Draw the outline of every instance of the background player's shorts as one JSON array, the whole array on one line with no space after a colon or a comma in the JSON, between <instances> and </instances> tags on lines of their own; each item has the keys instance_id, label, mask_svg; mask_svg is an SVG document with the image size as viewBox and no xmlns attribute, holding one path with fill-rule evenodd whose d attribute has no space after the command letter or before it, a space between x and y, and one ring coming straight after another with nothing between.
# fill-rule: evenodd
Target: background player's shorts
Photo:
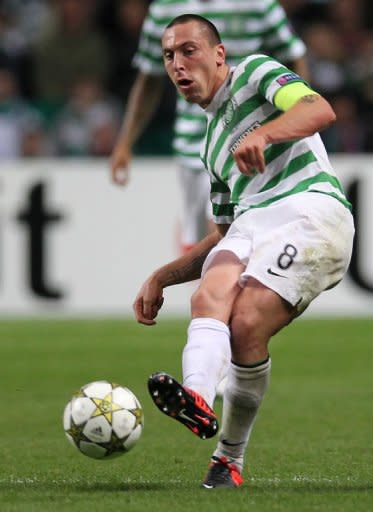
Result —
<instances>
[{"instance_id":1,"label":"background player's shorts","mask_svg":"<svg viewBox=\"0 0 373 512\"><path fill-rule=\"evenodd\" d=\"M208 229L207 221L212 219L212 207L210 199L210 181L208 173L204 168L198 169L191 169L181 165L179 174L182 191L182 197L181 241L183 245L192 245L196 243L206 236Z\"/></svg>"},{"instance_id":2,"label":"background player's shorts","mask_svg":"<svg viewBox=\"0 0 373 512\"><path fill-rule=\"evenodd\" d=\"M304 192L285 198L267 207L248 210L234 221L226 235L211 251L205 261L202 271L202 275L206 272L216 253L222 250L233 252L246 267L240 278L240 284L243 288L248 277L252 276L263 284L277 293L301 312L323 291L336 285L343 277L348 267L351 258L354 229L353 219L350 211L337 200L321 193Z\"/></svg>"}]
</instances>

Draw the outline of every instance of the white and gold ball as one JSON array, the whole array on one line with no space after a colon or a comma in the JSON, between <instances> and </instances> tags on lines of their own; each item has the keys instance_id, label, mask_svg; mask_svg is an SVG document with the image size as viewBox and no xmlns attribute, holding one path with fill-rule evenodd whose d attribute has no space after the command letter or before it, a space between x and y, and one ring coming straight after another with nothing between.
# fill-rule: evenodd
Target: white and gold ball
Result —
<instances>
[{"instance_id":1,"label":"white and gold ball","mask_svg":"<svg viewBox=\"0 0 373 512\"><path fill-rule=\"evenodd\" d=\"M70 443L86 456L98 459L109 459L126 453L135 445L141 436L144 425L143 411L139 401L130 389L107 381L97 381L85 385L73 396L66 406L63 415L63 425L66 436Z\"/></svg>"}]
</instances>

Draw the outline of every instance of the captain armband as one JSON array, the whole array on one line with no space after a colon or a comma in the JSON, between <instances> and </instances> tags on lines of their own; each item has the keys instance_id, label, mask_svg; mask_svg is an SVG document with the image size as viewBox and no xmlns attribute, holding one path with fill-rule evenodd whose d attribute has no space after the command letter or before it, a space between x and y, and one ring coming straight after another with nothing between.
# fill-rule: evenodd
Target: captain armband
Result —
<instances>
[{"instance_id":1,"label":"captain armband","mask_svg":"<svg viewBox=\"0 0 373 512\"><path fill-rule=\"evenodd\" d=\"M275 95L274 99L274 103L277 108L282 111L285 111L289 109L303 97L313 95L320 95L302 82L298 82L296 83L289 84L280 88Z\"/></svg>"}]
</instances>

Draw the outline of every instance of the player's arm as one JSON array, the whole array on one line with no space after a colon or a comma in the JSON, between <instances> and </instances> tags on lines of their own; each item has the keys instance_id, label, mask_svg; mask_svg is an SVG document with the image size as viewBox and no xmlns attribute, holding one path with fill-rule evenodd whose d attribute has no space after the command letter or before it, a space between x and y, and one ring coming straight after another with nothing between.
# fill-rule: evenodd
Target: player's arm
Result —
<instances>
[{"instance_id":1,"label":"player's arm","mask_svg":"<svg viewBox=\"0 0 373 512\"><path fill-rule=\"evenodd\" d=\"M145 282L141 288L133 304L133 308L137 322L147 325L154 325L156 316L163 303L163 289L170 286L187 282L200 278L203 264L210 250L216 245L226 232L229 226L227 225L217 225L217 230L207 236L198 243L189 252L156 270Z\"/></svg>"},{"instance_id":2,"label":"player's arm","mask_svg":"<svg viewBox=\"0 0 373 512\"><path fill-rule=\"evenodd\" d=\"M304 87L306 94L302 94L300 98L291 94L290 85L288 91L284 90L278 92L275 101L276 106L285 112L276 119L262 126L258 130L261 135L265 137L267 144L299 139L310 136L317 132L322 131L336 120L336 116L334 111L328 101L319 94L305 86L301 84L297 85Z\"/></svg>"},{"instance_id":3,"label":"player's arm","mask_svg":"<svg viewBox=\"0 0 373 512\"><path fill-rule=\"evenodd\" d=\"M301 82L287 85L279 90L274 99L275 106L284 112L279 117L261 126L244 138L234 153L235 160L242 174L250 175L256 170L264 173L265 167L264 149L267 145L305 138L325 129L337 119L330 104L320 95Z\"/></svg>"},{"instance_id":4,"label":"player's arm","mask_svg":"<svg viewBox=\"0 0 373 512\"><path fill-rule=\"evenodd\" d=\"M141 72L139 72L131 89L123 119L122 126L119 135L112 153L110 164L112 178L114 182L121 185L125 185L128 181L129 173L128 166L132 157L133 146L144 130L151 119L159 103L161 97L164 81L163 75L152 75Z\"/></svg>"}]
</instances>

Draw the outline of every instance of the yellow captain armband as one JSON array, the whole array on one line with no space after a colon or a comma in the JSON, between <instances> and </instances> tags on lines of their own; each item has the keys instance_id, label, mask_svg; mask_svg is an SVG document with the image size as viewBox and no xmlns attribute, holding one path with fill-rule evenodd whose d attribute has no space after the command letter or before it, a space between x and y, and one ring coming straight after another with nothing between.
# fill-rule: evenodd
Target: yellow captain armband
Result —
<instances>
[{"instance_id":1,"label":"yellow captain armband","mask_svg":"<svg viewBox=\"0 0 373 512\"><path fill-rule=\"evenodd\" d=\"M313 90L304 83L302 82L296 82L284 86L279 89L276 93L274 99L274 103L277 108L283 111L285 111L292 107L298 100L304 96L309 95L318 95L318 93Z\"/></svg>"}]
</instances>

